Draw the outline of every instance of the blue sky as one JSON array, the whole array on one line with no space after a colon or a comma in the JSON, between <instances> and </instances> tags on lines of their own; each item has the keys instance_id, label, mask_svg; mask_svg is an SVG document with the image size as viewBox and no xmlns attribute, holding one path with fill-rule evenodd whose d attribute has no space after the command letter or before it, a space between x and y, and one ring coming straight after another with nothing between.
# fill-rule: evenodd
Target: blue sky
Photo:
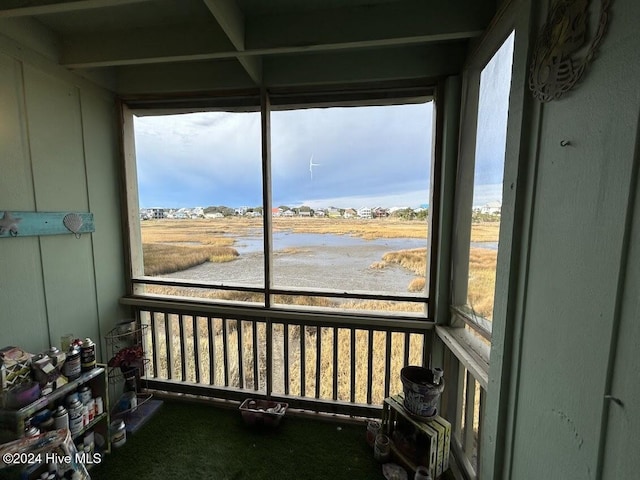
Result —
<instances>
[{"instance_id":1,"label":"blue sky","mask_svg":"<svg viewBox=\"0 0 640 480\"><path fill-rule=\"evenodd\" d=\"M433 112L431 103L395 106L313 109L272 112L271 124L272 180L273 205L324 207L414 207L429 203L431 141ZM135 117L136 152L140 207L187 207L221 205L232 207L261 205L262 199L260 125L259 113L207 112L175 115ZM502 49L484 70L481 83L474 206L501 199L508 82L506 74L513 50ZM310 172L311 156L315 165Z\"/></svg>"}]
</instances>

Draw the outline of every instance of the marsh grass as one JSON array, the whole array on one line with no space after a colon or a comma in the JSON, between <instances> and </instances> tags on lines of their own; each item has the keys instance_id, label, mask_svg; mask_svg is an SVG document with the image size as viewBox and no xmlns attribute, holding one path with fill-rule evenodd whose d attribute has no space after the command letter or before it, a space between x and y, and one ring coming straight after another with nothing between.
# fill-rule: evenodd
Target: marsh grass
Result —
<instances>
[{"instance_id":1,"label":"marsh grass","mask_svg":"<svg viewBox=\"0 0 640 480\"><path fill-rule=\"evenodd\" d=\"M174 245L169 245L158 243L152 244L143 244L144 268L145 275L158 275L176 272L210 261L229 261L238 256L238 252L234 249L229 247L189 245L190 246Z\"/></svg>"},{"instance_id":2,"label":"marsh grass","mask_svg":"<svg viewBox=\"0 0 640 480\"><path fill-rule=\"evenodd\" d=\"M470 248L468 292L468 302L475 314L491 320L493 312L496 276L497 252L492 250L476 248Z\"/></svg>"},{"instance_id":3,"label":"marsh grass","mask_svg":"<svg viewBox=\"0 0 640 480\"><path fill-rule=\"evenodd\" d=\"M368 331L354 330L355 351L351 351L351 329L274 324L272 328L272 389L274 394L286 394L315 397L317 388L321 399L334 399L334 376L338 376L335 397L340 401L351 401L351 376L354 375L355 388L353 395L355 403L367 403L367 382L371 376L371 402L379 405L385 396L384 385L388 373L390 381L390 393L396 393L402 390L399 372L404 365L405 333L391 333L390 372L385 371L386 332L374 331L370 345ZM253 322L228 319L167 315L167 329L163 314L156 314L154 330L147 328L147 350L151 351L152 331L155 332L158 371L155 376L160 379L177 379L219 386L265 390L267 362L266 356L267 326L265 322ZM422 364L424 339L423 334L407 334L409 349L407 353L409 364ZM285 361L285 328L288 334L288 361ZM285 387L285 370L288 363L289 389ZM304 382L302 382L302 343L304 347ZM143 323L150 324L152 318L147 314L142 317ZM180 336L181 327L184 340L184 352L181 347ZM355 355L355 370L351 369L351 355ZM334 344L337 352L338 363L334 364ZM368 369L369 354L371 355L372 369ZM167 344L172 362L168 364ZM224 334L223 322L226 322L226 338ZM183 361L186 376L182 377ZM227 354L225 371L225 340ZM240 336L238 326L241 322L242 327ZM196 369L200 378L196 379ZM318 362L318 344L320 353ZM254 328L256 340L254 345Z\"/></svg>"},{"instance_id":4,"label":"marsh grass","mask_svg":"<svg viewBox=\"0 0 640 480\"><path fill-rule=\"evenodd\" d=\"M274 324L273 329L273 393L285 394L284 373L285 367L284 328L288 329L289 394L314 397L318 387L320 398L350 401L352 374L355 382L354 400L358 403L367 403L367 381L371 375L371 401L375 404L383 401L385 376L389 373L391 394L402 390L399 374L404 362L405 334L391 333L390 372L385 372L386 333L375 331L370 345L367 331L355 330L355 350L351 352L351 333L350 329ZM155 330L158 368L157 378L182 379L182 362L185 362L185 381L196 382L196 364L201 383L223 386L264 390L266 386L266 323L242 322L242 336L238 334L238 320L168 315L168 331L162 316L158 317ZM231 261L239 255L233 247L234 237L260 234L262 219L229 218L222 220L145 221L141 224L146 275L154 275L182 270L207 261ZM274 218L274 229L303 233L329 233L372 238L388 237L423 238L426 234L425 222L396 220L282 219ZM469 303L477 313L491 319L497 252L472 247L470 256ZM424 306L416 303L367 300L344 300L315 296L275 295L274 304L362 311L397 312L423 312ZM410 292L424 291L427 256L426 248L387 252L380 261L371 264L372 269L381 269L395 263L418 275L407 287ZM242 302L264 303L264 295L252 292L229 291L147 285L146 291L152 294ZM474 225L472 229L472 241L497 241L498 223ZM409 364L422 364L424 335L411 333L409 340ZM305 254L309 249L291 247L275 253L281 255ZM301 380L302 360L302 343L305 347L304 384ZM317 364L318 331L320 334L320 360ZM182 327L185 352L181 351L180 332ZM337 366L333 362L334 344L337 345ZM169 343L172 362L168 365L167 346ZM368 370L368 355L372 355L372 370ZM355 370L351 370L351 356L355 356ZM225 342L228 354L226 368L224 358ZM337 376L337 391L333 391L334 376ZM151 345L150 328L146 344ZM226 322L226 338L223 332L223 322ZM254 328L257 342L253 344Z\"/></svg>"}]
</instances>

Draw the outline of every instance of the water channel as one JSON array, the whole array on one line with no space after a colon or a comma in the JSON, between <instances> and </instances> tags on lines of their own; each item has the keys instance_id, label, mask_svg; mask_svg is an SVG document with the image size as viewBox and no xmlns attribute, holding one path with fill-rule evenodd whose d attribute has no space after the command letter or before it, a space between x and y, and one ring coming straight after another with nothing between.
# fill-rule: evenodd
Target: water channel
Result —
<instances>
[{"instance_id":1,"label":"water channel","mask_svg":"<svg viewBox=\"0 0 640 480\"><path fill-rule=\"evenodd\" d=\"M304 288L325 288L351 291L355 290L406 294L409 283L418 275L396 264L388 264L383 268L370 268L380 261L385 253L401 250L426 247L426 239L404 238L384 238L369 240L347 235L273 232L273 279L275 287ZM206 263L166 277L204 282L211 281L260 287L264 284L264 257L262 253L264 247L262 235L237 237L233 247L241 254L236 260L225 263ZM497 248L497 242L477 244L479 248Z\"/></svg>"}]
</instances>

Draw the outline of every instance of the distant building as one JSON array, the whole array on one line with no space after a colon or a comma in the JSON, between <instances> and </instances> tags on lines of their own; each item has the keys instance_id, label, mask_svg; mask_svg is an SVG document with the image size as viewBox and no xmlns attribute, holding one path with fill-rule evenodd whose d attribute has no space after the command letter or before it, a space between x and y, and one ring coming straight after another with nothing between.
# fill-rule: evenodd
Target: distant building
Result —
<instances>
[{"instance_id":1,"label":"distant building","mask_svg":"<svg viewBox=\"0 0 640 480\"><path fill-rule=\"evenodd\" d=\"M358 213L355 209L351 208L346 208L343 215L344 218L352 218L358 215Z\"/></svg>"},{"instance_id":2,"label":"distant building","mask_svg":"<svg viewBox=\"0 0 640 480\"><path fill-rule=\"evenodd\" d=\"M357 213L360 218L368 219L372 218L372 212L371 208L365 207L358 209Z\"/></svg>"},{"instance_id":3,"label":"distant building","mask_svg":"<svg viewBox=\"0 0 640 480\"><path fill-rule=\"evenodd\" d=\"M165 209L163 208L151 208L150 210L150 214L151 218L156 219L162 219L166 217Z\"/></svg>"},{"instance_id":4,"label":"distant building","mask_svg":"<svg viewBox=\"0 0 640 480\"><path fill-rule=\"evenodd\" d=\"M501 203L497 201L492 201L494 202L489 202L481 207L480 208L480 213L485 214L496 215L500 215L501 213Z\"/></svg>"}]
</instances>

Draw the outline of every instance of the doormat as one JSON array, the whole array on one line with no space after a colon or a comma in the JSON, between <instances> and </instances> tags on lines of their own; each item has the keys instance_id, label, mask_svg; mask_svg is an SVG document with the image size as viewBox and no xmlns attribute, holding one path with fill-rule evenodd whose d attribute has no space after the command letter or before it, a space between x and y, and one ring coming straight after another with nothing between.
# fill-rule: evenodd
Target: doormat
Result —
<instances>
[{"instance_id":1,"label":"doormat","mask_svg":"<svg viewBox=\"0 0 640 480\"><path fill-rule=\"evenodd\" d=\"M125 422L127 434L133 434L137 431L153 416L163 403L163 400L150 399L137 407L135 411L128 413L123 419Z\"/></svg>"}]
</instances>

